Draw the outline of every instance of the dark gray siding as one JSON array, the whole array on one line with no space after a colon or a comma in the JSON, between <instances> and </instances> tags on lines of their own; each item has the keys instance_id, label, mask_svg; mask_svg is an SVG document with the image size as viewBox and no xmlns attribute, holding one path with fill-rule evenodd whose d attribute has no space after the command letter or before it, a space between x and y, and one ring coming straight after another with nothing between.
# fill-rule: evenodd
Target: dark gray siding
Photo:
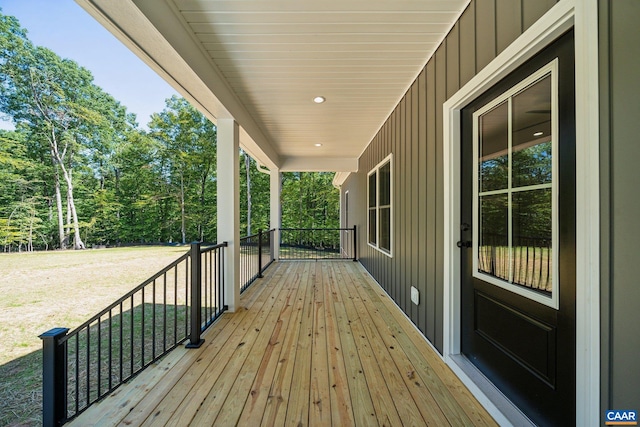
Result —
<instances>
[{"instance_id":1,"label":"dark gray siding","mask_svg":"<svg viewBox=\"0 0 640 427\"><path fill-rule=\"evenodd\" d=\"M473 0L364 152L359 161L359 172L350 176L341 190L350 192L350 223L359 227L359 252L361 262L433 344L441 351L443 339L443 210L444 191L442 155L443 151L442 108L443 103L552 6L556 1L540 0ZM394 194L393 259L367 245L367 211L366 207L367 173L391 152L394 156L393 190ZM417 307L410 302L410 288L413 284L420 292L420 303Z\"/></svg>"},{"instance_id":2,"label":"dark gray siding","mask_svg":"<svg viewBox=\"0 0 640 427\"><path fill-rule=\"evenodd\" d=\"M640 324L640 287L636 268L640 263L640 253L638 249L640 201L638 190L638 160L640 156L640 145L637 140L640 133L640 86L637 81L640 68L640 3L636 0L617 0L613 1L601 1L601 44L601 127L603 195L602 214L602 324L602 363L603 369L602 386L603 396L602 409L637 409L640 401L640 364L637 359L640 352L640 334L637 329Z\"/></svg>"}]
</instances>

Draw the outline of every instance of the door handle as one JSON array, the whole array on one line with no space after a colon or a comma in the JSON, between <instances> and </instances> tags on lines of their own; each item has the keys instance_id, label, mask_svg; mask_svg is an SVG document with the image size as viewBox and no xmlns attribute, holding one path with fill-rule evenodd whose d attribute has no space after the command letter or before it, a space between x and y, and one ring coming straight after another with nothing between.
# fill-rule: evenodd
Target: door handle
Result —
<instances>
[{"instance_id":1,"label":"door handle","mask_svg":"<svg viewBox=\"0 0 640 427\"><path fill-rule=\"evenodd\" d=\"M472 242L470 241L458 241L457 243L457 247L460 248L469 248L472 246Z\"/></svg>"}]
</instances>

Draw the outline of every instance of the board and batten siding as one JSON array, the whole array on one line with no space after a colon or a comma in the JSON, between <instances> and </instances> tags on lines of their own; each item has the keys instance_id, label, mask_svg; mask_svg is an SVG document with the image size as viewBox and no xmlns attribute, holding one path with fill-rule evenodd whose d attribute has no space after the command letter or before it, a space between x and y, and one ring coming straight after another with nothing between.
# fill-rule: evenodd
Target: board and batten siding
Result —
<instances>
[{"instance_id":1,"label":"board and batten siding","mask_svg":"<svg viewBox=\"0 0 640 427\"><path fill-rule=\"evenodd\" d=\"M358 172L350 175L341 188L342 197L349 190L349 224L358 226L358 251L360 261L434 346L441 352L443 347L443 289L444 225L443 148L443 103L555 4L555 0L472 0L464 12L360 157ZM368 245L367 220L367 173L391 153L393 153L393 257L391 258ZM420 291L420 303L416 306L410 300L410 286L414 286Z\"/></svg>"},{"instance_id":2,"label":"board and batten siding","mask_svg":"<svg viewBox=\"0 0 640 427\"><path fill-rule=\"evenodd\" d=\"M640 253L638 249L640 198L638 194L638 160L640 156L640 145L637 138L640 133L640 87L637 82L640 68L640 28L637 23L640 18L640 3L636 0L600 1L600 32L600 102L601 114L600 127L601 157L601 272L601 337L602 395L601 410L624 408L639 409L640 397L640 364L637 359L640 349L640 335L637 330L640 323L640 287L638 283L638 266L640 262Z\"/></svg>"}]
</instances>

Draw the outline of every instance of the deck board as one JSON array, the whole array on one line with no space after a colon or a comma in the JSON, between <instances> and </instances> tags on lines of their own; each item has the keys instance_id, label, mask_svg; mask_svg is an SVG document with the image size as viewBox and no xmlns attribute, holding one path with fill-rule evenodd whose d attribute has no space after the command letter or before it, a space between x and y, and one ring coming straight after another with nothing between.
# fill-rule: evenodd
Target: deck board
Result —
<instances>
[{"instance_id":1,"label":"deck board","mask_svg":"<svg viewBox=\"0 0 640 427\"><path fill-rule=\"evenodd\" d=\"M316 426L381 425L492 426L496 424L381 288L375 283L360 264L346 261L306 261L302 262L277 262L242 295L242 308L235 313L227 313L203 334L206 343L199 349L178 349L72 421L70 425L221 425L312 425Z\"/></svg>"}]
</instances>

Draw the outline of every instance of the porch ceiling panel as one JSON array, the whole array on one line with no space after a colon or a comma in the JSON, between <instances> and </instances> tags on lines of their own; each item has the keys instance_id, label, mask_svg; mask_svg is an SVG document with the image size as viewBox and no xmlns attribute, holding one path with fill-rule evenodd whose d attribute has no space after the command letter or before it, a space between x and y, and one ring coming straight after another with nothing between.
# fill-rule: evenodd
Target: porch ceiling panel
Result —
<instances>
[{"instance_id":1,"label":"porch ceiling panel","mask_svg":"<svg viewBox=\"0 0 640 427\"><path fill-rule=\"evenodd\" d=\"M132 2L188 64L195 53L210 64L212 74L218 75L261 132L254 138L255 131L249 125L247 132L257 146L268 144L266 152L274 150L279 157L263 164L285 163L283 159L295 159L295 164L305 164L310 171L316 159L339 158L357 159L396 105L440 42L467 5L470 0L323 0L315 1L281 0L119 0ZM312 99L322 95L327 101L316 105ZM217 99L220 88L208 86ZM80 2L103 3L103 0L76 0ZM201 104L211 112L203 94ZM236 117L242 127L247 128L241 117ZM182 77L174 74L174 86ZM195 73L203 75L202 68ZM169 67L159 64L163 70Z\"/></svg>"}]
</instances>

